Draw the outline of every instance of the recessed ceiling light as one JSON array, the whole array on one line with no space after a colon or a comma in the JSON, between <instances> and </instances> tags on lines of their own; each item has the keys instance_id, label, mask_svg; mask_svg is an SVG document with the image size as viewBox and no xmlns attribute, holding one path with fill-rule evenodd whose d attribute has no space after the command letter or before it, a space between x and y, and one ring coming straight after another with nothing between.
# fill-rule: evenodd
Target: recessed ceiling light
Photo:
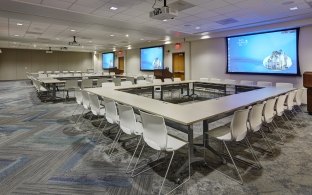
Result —
<instances>
[{"instance_id":1,"label":"recessed ceiling light","mask_svg":"<svg viewBox=\"0 0 312 195\"><path fill-rule=\"evenodd\" d=\"M17 37L20 36L16 34L13 36Z\"/></svg>"},{"instance_id":2,"label":"recessed ceiling light","mask_svg":"<svg viewBox=\"0 0 312 195\"><path fill-rule=\"evenodd\" d=\"M113 6L109 8L111 9L109 10L117 10L118 8Z\"/></svg>"},{"instance_id":3,"label":"recessed ceiling light","mask_svg":"<svg viewBox=\"0 0 312 195\"><path fill-rule=\"evenodd\" d=\"M208 32L204 32L200 34L202 35L205 36L203 35L208 35L210 33Z\"/></svg>"},{"instance_id":4,"label":"recessed ceiling light","mask_svg":"<svg viewBox=\"0 0 312 195\"><path fill-rule=\"evenodd\" d=\"M171 41L167 41L163 44L171 44Z\"/></svg>"},{"instance_id":5,"label":"recessed ceiling light","mask_svg":"<svg viewBox=\"0 0 312 195\"><path fill-rule=\"evenodd\" d=\"M292 11L297 10L299 8L296 6L294 7L288 8Z\"/></svg>"},{"instance_id":6,"label":"recessed ceiling light","mask_svg":"<svg viewBox=\"0 0 312 195\"><path fill-rule=\"evenodd\" d=\"M72 29L69 31L74 32L77 30Z\"/></svg>"},{"instance_id":7,"label":"recessed ceiling light","mask_svg":"<svg viewBox=\"0 0 312 195\"><path fill-rule=\"evenodd\" d=\"M129 37L129 35L127 34L124 36Z\"/></svg>"},{"instance_id":8,"label":"recessed ceiling light","mask_svg":"<svg viewBox=\"0 0 312 195\"><path fill-rule=\"evenodd\" d=\"M162 20L165 22L168 20L166 19Z\"/></svg>"},{"instance_id":9,"label":"recessed ceiling light","mask_svg":"<svg viewBox=\"0 0 312 195\"><path fill-rule=\"evenodd\" d=\"M205 35L200 38L202 39L207 39L211 37L209 35Z\"/></svg>"},{"instance_id":10,"label":"recessed ceiling light","mask_svg":"<svg viewBox=\"0 0 312 195\"><path fill-rule=\"evenodd\" d=\"M112 34L109 36L113 37L116 35Z\"/></svg>"},{"instance_id":11,"label":"recessed ceiling light","mask_svg":"<svg viewBox=\"0 0 312 195\"><path fill-rule=\"evenodd\" d=\"M17 23L17 26L22 26L24 24L20 23Z\"/></svg>"},{"instance_id":12,"label":"recessed ceiling light","mask_svg":"<svg viewBox=\"0 0 312 195\"><path fill-rule=\"evenodd\" d=\"M199 26L196 26L195 29L198 30L202 27Z\"/></svg>"}]
</instances>

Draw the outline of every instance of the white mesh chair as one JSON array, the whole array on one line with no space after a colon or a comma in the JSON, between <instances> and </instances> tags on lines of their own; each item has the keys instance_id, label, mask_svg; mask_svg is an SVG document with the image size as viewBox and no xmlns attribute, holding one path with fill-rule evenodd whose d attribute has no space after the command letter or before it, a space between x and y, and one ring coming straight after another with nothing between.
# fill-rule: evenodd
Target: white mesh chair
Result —
<instances>
[{"instance_id":1,"label":"white mesh chair","mask_svg":"<svg viewBox=\"0 0 312 195\"><path fill-rule=\"evenodd\" d=\"M107 83L102 83L102 88L111 88L115 87L115 84L112 82L105 82Z\"/></svg>"},{"instance_id":2,"label":"white mesh chair","mask_svg":"<svg viewBox=\"0 0 312 195\"><path fill-rule=\"evenodd\" d=\"M210 82L217 83L221 83L221 79L217 78L212 78L211 77Z\"/></svg>"},{"instance_id":3,"label":"white mesh chair","mask_svg":"<svg viewBox=\"0 0 312 195\"><path fill-rule=\"evenodd\" d=\"M109 131L107 132L110 133L110 130L115 127L118 126L119 122L119 118L116 105L116 102L112 100L104 100L105 112L106 112L105 115L106 122L103 128L102 132L98 138L97 141L99 140L105 131ZM111 127L107 129L105 128L109 125L111 125Z\"/></svg>"},{"instance_id":4,"label":"white mesh chair","mask_svg":"<svg viewBox=\"0 0 312 195\"><path fill-rule=\"evenodd\" d=\"M69 97L69 91L74 91L75 89L79 89L78 82L78 80L66 80L63 92L63 97L66 102L67 97L68 99ZM67 94L66 95L66 99L65 96L65 90Z\"/></svg>"},{"instance_id":5,"label":"white mesh chair","mask_svg":"<svg viewBox=\"0 0 312 195\"><path fill-rule=\"evenodd\" d=\"M180 82L181 80L181 78L173 78L173 81L176 82Z\"/></svg>"},{"instance_id":6,"label":"white mesh chair","mask_svg":"<svg viewBox=\"0 0 312 195\"><path fill-rule=\"evenodd\" d=\"M285 106L284 106L286 98L287 98L287 97L286 93L285 95L282 95L278 96L277 101L275 107L275 115L283 120L284 124L286 122L284 118L283 117L284 115L287 120L288 120L288 119L284 112L285 110Z\"/></svg>"},{"instance_id":7,"label":"white mesh chair","mask_svg":"<svg viewBox=\"0 0 312 195\"><path fill-rule=\"evenodd\" d=\"M161 194L164 184L174 156L176 151L185 146L189 144L184 141L178 139L169 135L168 134L164 119L163 117L150 114L144 112L140 112L142 120L143 130L143 138L144 142L141 150L137 160L132 173L132 177L142 173L162 163L157 163L157 164L140 172L135 175L133 175L135 171L140 158L143 151L146 145L155 150L159 153L157 160L159 159L161 153L163 152L167 153L168 152L172 152L172 154L166 171L165 176L160 187L159 194ZM189 168L188 173L189 171L189 177L184 182L180 184L169 192L166 193L167 195L182 185L190 179L190 156L188 153Z\"/></svg>"},{"instance_id":8,"label":"white mesh chair","mask_svg":"<svg viewBox=\"0 0 312 195\"><path fill-rule=\"evenodd\" d=\"M294 87L293 83L284 83L278 82L277 84L276 82L276 87L281 88L293 88Z\"/></svg>"},{"instance_id":9,"label":"white mesh chair","mask_svg":"<svg viewBox=\"0 0 312 195\"><path fill-rule=\"evenodd\" d=\"M39 74L38 77L39 78L47 78L49 76L47 74L41 73L43 74Z\"/></svg>"},{"instance_id":10,"label":"white mesh chair","mask_svg":"<svg viewBox=\"0 0 312 195\"><path fill-rule=\"evenodd\" d=\"M208 82L210 80L207 78L200 78L199 80L203 82Z\"/></svg>"},{"instance_id":11,"label":"white mesh chair","mask_svg":"<svg viewBox=\"0 0 312 195\"><path fill-rule=\"evenodd\" d=\"M38 74L44 74L44 71L38 71Z\"/></svg>"},{"instance_id":12,"label":"white mesh chair","mask_svg":"<svg viewBox=\"0 0 312 195\"><path fill-rule=\"evenodd\" d=\"M294 106L299 108L299 109L303 114L303 111L301 107L302 103L302 98L304 90L305 89L301 88L299 89L298 89L296 94L295 97L294 102Z\"/></svg>"},{"instance_id":13,"label":"white mesh chair","mask_svg":"<svg viewBox=\"0 0 312 195\"><path fill-rule=\"evenodd\" d=\"M121 78L119 77L115 77L117 78L113 78L113 80L112 80L116 87L117 86L121 86Z\"/></svg>"},{"instance_id":14,"label":"white mesh chair","mask_svg":"<svg viewBox=\"0 0 312 195\"><path fill-rule=\"evenodd\" d=\"M83 99L82 95L81 90L80 88L76 88L75 91L75 97L77 105L75 109L72 114L72 117L76 111L78 107L82 105Z\"/></svg>"},{"instance_id":15,"label":"white mesh chair","mask_svg":"<svg viewBox=\"0 0 312 195\"><path fill-rule=\"evenodd\" d=\"M97 80L97 87L102 87L102 83L104 83L108 82L108 78L101 78Z\"/></svg>"},{"instance_id":16,"label":"white mesh chair","mask_svg":"<svg viewBox=\"0 0 312 195\"><path fill-rule=\"evenodd\" d=\"M138 80L137 83L138 85L143 84L149 84L151 83L146 80Z\"/></svg>"},{"instance_id":17,"label":"white mesh chair","mask_svg":"<svg viewBox=\"0 0 312 195\"><path fill-rule=\"evenodd\" d=\"M153 84L162 84L163 83L161 79L154 79L153 82ZM161 90L161 86L154 86L154 91L156 92L160 92Z\"/></svg>"},{"instance_id":18,"label":"white mesh chair","mask_svg":"<svg viewBox=\"0 0 312 195\"><path fill-rule=\"evenodd\" d=\"M136 121L136 117L133 108L130 106L118 104L117 105L119 116L119 124L120 128L111 146L110 153L110 157L116 147L119 140L122 134L125 134L129 136L140 136L140 137L135 150L127 168L126 172L127 172L129 168L135 154L141 142L143 130L142 124L141 123Z\"/></svg>"},{"instance_id":19,"label":"white mesh chair","mask_svg":"<svg viewBox=\"0 0 312 195\"><path fill-rule=\"evenodd\" d=\"M262 115L265 103L266 102L264 102L257 104L252 106L252 107L250 110L248 118L247 127L249 132L255 133L259 132L265 141L270 152L273 153L272 147L267 138L267 137L262 128Z\"/></svg>"},{"instance_id":20,"label":"white mesh chair","mask_svg":"<svg viewBox=\"0 0 312 195\"><path fill-rule=\"evenodd\" d=\"M274 120L275 115L276 117L277 112L275 111L275 107L278 97L276 97L266 100L266 102L264 108L263 115L262 119L264 123L262 124L269 129L271 128L267 125L271 124L273 128L275 128L278 135L282 144L283 144L283 138L282 134L276 124Z\"/></svg>"},{"instance_id":21,"label":"white mesh chair","mask_svg":"<svg viewBox=\"0 0 312 195\"><path fill-rule=\"evenodd\" d=\"M252 86L254 85L254 82L253 81L245 80L241 80L239 84L243 85Z\"/></svg>"},{"instance_id":22,"label":"white mesh chair","mask_svg":"<svg viewBox=\"0 0 312 195\"><path fill-rule=\"evenodd\" d=\"M87 111L87 113L90 109L90 102L89 95L87 91L81 90L82 98L83 111L82 112L78 118L76 122L77 125L78 123L82 117L85 111ZM84 124L85 120L83 120L83 121L80 126L80 127Z\"/></svg>"},{"instance_id":23,"label":"white mesh chair","mask_svg":"<svg viewBox=\"0 0 312 195\"><path fill-rule=\"evenodd\" d=\"M83 75L80 73L75 72L74 74L73 72L73 76L76 77L81 77Z\"/></svg>"},{"instance_id":24,"label":"white mesh chair","mask_svg":"<svg viewBox=\"0 0 312 195\"><path fill-rule=\"evenodd\" d=\"M133 85L131 81L122 81L121 84L121 86L132 86Z\"/></svg>"},{"instance_id":25,"label":"white mesh chair","mask_svg":"<svg viewBox=\"0 0 312 195\"><path fill-rule=\"evenodd\" d=\"M262 87L268 87L272 86L272 82L262 81L257 81L257 86Z\"/></svg>"},{"instance_id":26,"label":"white mesh chair","mask_svg":"<svg viewBox=\"0 0 312 195\"><path fill-rule=\"evenodd\" d=\"M228 154L233 164L238 175L240 180L238 180L232 177L228 176L229 177L237 182L241 184L243 184L243 180L241 175L237 167L226 142L238 142L245 141L246 144L255 161L256 167L261 168L261 165L257 158L251 145L246 135L247 135L247 121L250 107L249 109L238 110L234 112L234 115L232 119L230 127L226 126L224 126L218 127L209 131L208 132L209 137L212 137L222 142L225 147Z\"/></svg>"},{"instance_id":27,"label":"white mesh chair","mask_svg":"<svg viewBox=\"0 0 312 195\"><path fill-rule=\"evenodd\" d=\"M100 101L97 95L95 94L89 93L90 107L91 111L93 115L99 117L103 117L102 120L100 119L97 120L101 120L101 121L99 125L97 130L99 130L102 124L102 123L104 120L105 119L104 116L106 112L105 111L105 107L103 106L101 106ZM96 130L93 135L91 140L93 140L96 134ZM92 117L89 119L92 120Z\"/></svg>"},{"instance_id":28,"label":"white mesh chair","mask_svg":"<svg viewBox=\"0 0 312 195\"><path fill-rule=\"evenodd\" d=\"M164 83L172 83L173 82L171 78L165 78L164 81Z\"/></svg>"},{"instance_id":29,"label":"white mesh chair","mask_svg":"<svg viewBox=\"0 0 312 195\"><path fill-rule=\"evenodd\" d=\"M82 79L81 85L81 89L90 88L94 87L93 86L93 80L91 79Z\"/></svg>"},{"instance_id":30,"label":"white mesh chair","mask_svg":"<svg viewBox=\"0 0 312 195\"><path fill-rule=\"evenodd\" d=\"M295 91L291 91L289 92L286 100L285 107L284 107L286 111L288 111L293 118L294 119L295 119L297 123L300 123L295 114L294 109L294 102L297 91L296 89ZM288 118L286 112L285 115L288 121L289 120L290 120L289 116ZM294 128L293 124L291 123L290 123L292 126Z\"/></svg>"}]
</instances>

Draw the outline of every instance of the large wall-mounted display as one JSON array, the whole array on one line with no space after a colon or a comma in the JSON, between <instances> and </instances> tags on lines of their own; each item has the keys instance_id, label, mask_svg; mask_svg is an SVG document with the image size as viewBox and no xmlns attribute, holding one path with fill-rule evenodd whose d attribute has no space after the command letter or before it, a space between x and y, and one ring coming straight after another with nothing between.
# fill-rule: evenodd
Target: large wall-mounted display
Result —
<instances>
[{"instance_id":1,"label":"large wall-mounted display","mask_svg":"<svg viewBox=\"0 0 312 195\"><path fill-rule=\"evenodd\" d=\"M162 46L154 46L156 47L141 48L140 51L140 70L143 71L152 71L155 69L163 69L164 65L164 47Z\"/></svg>"},{"instance_id":2,"label":"large wall-mounted display","mask_svg":"<svg viewBox=\"0 0 312 195\"><path fill-rule=\"evenodd\" d=\"M114 64L115 60L115 56L113 52L109 52L107 53L102 53L102 69L107 69L115 67Z\"/></svg>"},{"instance_id":3,"label":"large wall-mounted display","mask_svg":"<svg viewBox=\"0 0 312 195\"><path fill-rule=\"evenodd\" d=\"M299 29L289 29L287 30L283 30L271 32L243 35L239 36L227 37L227 73L250 74L262 74L285 75L300 75L300 70L298 60L298 34Z\"/></svg>"}]
</instances>

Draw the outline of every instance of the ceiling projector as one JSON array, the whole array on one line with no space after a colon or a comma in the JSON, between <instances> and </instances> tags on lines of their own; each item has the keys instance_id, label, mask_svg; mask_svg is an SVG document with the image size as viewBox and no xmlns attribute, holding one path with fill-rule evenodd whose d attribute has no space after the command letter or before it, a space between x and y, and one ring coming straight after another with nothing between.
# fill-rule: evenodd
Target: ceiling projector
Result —
<instances>
[{"instance_id":1,"label":"ceiling projector","mask_svg":"<svg viewBox=\"0 0 312 195\"><path fill-rule=\"evenodd\" d=\"M160 20L166 20L173 19L178 16L178 11L176 10L174 10L166 6L165 7L159 8L155 8L154 10L150 12L150 18Z\"/></svg>"}]
</instances>

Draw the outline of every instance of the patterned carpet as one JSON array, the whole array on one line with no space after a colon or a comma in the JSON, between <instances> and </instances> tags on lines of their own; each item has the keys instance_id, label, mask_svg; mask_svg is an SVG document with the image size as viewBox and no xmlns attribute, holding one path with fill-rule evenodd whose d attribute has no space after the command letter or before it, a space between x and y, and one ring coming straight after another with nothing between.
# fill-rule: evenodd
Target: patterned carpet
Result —
<instances>
[{"instance_id":1,"label":"patterned carpet","mask_svg":"<svg viewBox=\"0 0 312 195\"><path fill-rule=\"evenodd\" d=\"M100 144L90 140L96 128L96 122L91 123L86 119L84 124L79 128L72 123L79 115L70 116L76 105L73 101L69 102L49 103L40 101L34 89L30 83L25 81L0 82L0 194L60 194L64 195L75 194L97 194L118 195L131 194L135 195L146 194L157 194L167 165L154 168L134 178L129 177L125 172L127 166L133 150L129 149L131 144L135 143L136 139L131 140L125 146L119 145L117 150L122 154L114 158L109 158L105 151L108 149L115 135L104 136ZM251 140L263 167L262 169L255 169L242 164L238 164L243 173L244 185L239 184L209 167L214 167L219 170L235 176L231 169L231 164L223 165L218 164L218 158L209 153L207 159L208 167L203 163L196 163L192 165L193 170L190 180L172 194L190 194L194 195L209 194L312 194L312 134L311 130L312 116L300 112L298 116L303 119L303 125L292 122L297 133L293 134L287 127L289 123L280 126L286 138L285 145L277 144L276 136L269 134L274 144L274 154L270 155L264 151L265 147L264 142L255 135ZM187 148L184 148L178 152L173 164L164 188L165 193L176 185L173 176L181 164L186 160ZM201 142L202 123L194 124L194 135L196 142ZM233 145L237 156L250 157L249 151L240 146ZM169 132L174 135L186 140L188 136L169 127ZM211 127L222 125L230 121L230 117L211 123ZM199 148L195 154L202 157L203 151ZM153 154L153 150L147 150L145 157ZM214 148L218 148L218 143L210 142ZM168 162L169 156L164 159Z\"/></svg>"}]
</instances>

